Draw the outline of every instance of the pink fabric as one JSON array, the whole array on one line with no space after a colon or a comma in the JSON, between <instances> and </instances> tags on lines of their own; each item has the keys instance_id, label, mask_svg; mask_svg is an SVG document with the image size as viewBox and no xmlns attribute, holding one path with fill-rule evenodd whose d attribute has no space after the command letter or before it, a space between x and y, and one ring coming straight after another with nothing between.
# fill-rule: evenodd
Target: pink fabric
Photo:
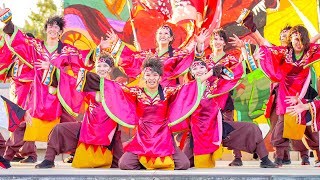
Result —
<instances>
[{"instance_id":1,"label":"pink fabric","mask_svg":"<svg viewBox=\"0 0 320 180\"><path fill-rule=\"evenodd\" d=\"M59 101L63 101L74 113L79 113L82 103L85 99L89 106L87 110L84 115L80 133L79 142L87 144L108 146L111 142L117 127L117 123L110 118L105 112L102 105L101 100L100 92L78 92L76 89L76 79L63 72L57 73L57 75L59 78L58 86L61 97Z\"/></svg>"},{"instance_id":2,"label":"pink fabric","mask_svg":"<svg viewBox=\"0 0 320 180\"><path fill-rule=\"evenodd\" d=\"M309 51L303 55L301 59L293 63L292 56L292 50L284 47L266 47L262 46L261 51L265 54L260 61L261 67L266 74L270 79L274 81L279 82L278 96L276 100L277 108L277 114L281 115L285 114L288 105L284 101L286 96L294 96L298 93L301 94L301 90L308 84L305 84L310 70L308 67L304 68L306 62L310 60L310 55L312 48L311 46Z\"/></svg>"},{"instance_id":3,"label":"pink fabric","mask_svg":"<svg viewBox=\"0 0 320 180\"><path fill-rule=\"evenodd\" d=\"M198 86L199 86L196 81L180 86L176 87L177 88L168 87L164 88L164 93L168 93L171 96L169 100L169 105L167 118L169 123L175 123L175 121L188 114L191 115L191 109L195 106L198 95L200 99L202 97L199 95L203 93L199 91L198 90Z\"/></svg>"},{"instance_id":4,"label":"pink fabric","mask_svg":"<svg viewBox=\"0 0 320 180\"><path fill-rule=\"evenodd\" d=\"M234 79L228 79L223 77L221 78L215 77L215 76L210 78L209 80L211 83L210 87L211 89L211 96L214 97L219 96L223 94L225 94L230 91L237 86L239 82L243 77L245 74L245 66L244 62L239 62L239 60L234 56L227 54L226 54L218 60L214 61L211 57L213 55L210 55L205 59L208 69L212 69L214 66L221 65L231 70L234 76ZM221 108L224 108L224 105L222 105Z\"/></svg>"},{"instance_id":5,"label":"pink fabric","mask_svg":"<svg viewBox=\"0 0 320 180\"><path fill-rule=\"evenodd\" d=\"M97 92L88 92L90 93L86 93L86 97L89 101L89 109L86 111L84 116L83 121L80 132L79 142L86 143L84 144L101 145L106 146L110 145L111 142L117 127L117 123L110 118L109 117L105 112L102 106L101 102L97 102L96 97Z\"/></svg>"},{"instance_id":6,"label":"pink fabric","mask_svg":"<svg viewBox=\"0 0 320 180\"><path fill-rule=\"evenodd\" d=\"M140 155L151 157L160 157L172 155L174 152L174 144L171 132L168 126L170 122L173 122L189 113L193 107L196 99L198 97L197 82L195 81L187 85L175 87L176 88L168 87L163 89L165 100L161 100L159 94L152 99L143 89L134 87L129 88L118 84L112 81L105 80L104 89L104 100L111 113L122 121L128 124L137 124L137 132L132 141L126 146L125 151Z\"/></svg>"},{"instance_id":7,"label":"pink fabric","mask_svg":"<svg viewBox=\"0 0 320 180\"><path fill-rule=\"evenodd\" d=\"M77 80L73 77L69 75L58 69L57 70L57 76L59 80L58 83L58 87L59 93L61 96L59 99L61 103L64 107L65 109L69 109L69 108L75 113L79 113L82 103L84 99L84 94L83 92L79 92L76 90L76 86ZM66 104L69 107L65 107Z\"/></svg>"},{"instance_id":8,"label":"pink fabric","mask_svg":"<svg viewBox=\"0 0 320 180\"><path fill-rule=\"evenodd\" d=\"M11 83L10 84L10 90L12 94L14 97L13 102L17 104L21 107L24 108L26 105L28 100L28 96L30 92L30 90L32 86L32 82L25 82L17 81L16 79L12 79Z\"/></svg>"},{"instance_id":9,"label":"pink fabric","mask_svg":"<svg viewBox=\"0 0 320 180\"><path fill-rule=\"evenodd\" d=\"M316 62L318 62L320 59L320 51L319 53L320 44L316 44L310 43L310 47L304 58L306 61L305 66L309 66Z\"/></svg>"},{"instance_id":10,"label":"pink fabric","mask_svg":"<svg viewBox=\"0 0 320 180\"><path fill-rule=\"evenodd\" d=\"M214 98L209 99L204 96L197 109L191 116L191 128L192 136L194 140L194 154L197 155L207 154L215 152L219 147L221 143L222 139L222 121L221 112L219 111L219 107Z\"/></svg>"},{"instance_id":11,"label":"pink fabric","mask_svg":"<svg viewBox=\"0 0 320 180\"><path fill-rule=\"evenodd\" d=\"M9 68L13 61L12 60L13 55L9 49L8 48L7 44L6 44L3 36L1 36L0 39L0 71L2 71L8 68ZM7 73L3 73L1 74L0 75L0 81L5 81L7 75L5 74ZM2 42L3 44L1 47Z\"/></svg>"},{"instance_id":12,"label":"pink fabric","mask_svg":"<svg viewBox=\"0 0 320 180\"><path fill-rule=\"evenodd\" d=\"M65 44L60 54L58 54L56 49L52 54L48 52L44 45L44 42L39 40L27 37L19 30L13 38L11 45L14 49L16 53L20 55L24 60L29 62L30 64L34 64L38 59L48 61L55 66L63 70L68 70L64 68L70 65L75 75L79 69L83 64L80 54L77 49L69 45ZM55 119L61 115L61 106L56 95L49 92L49 87L41 83L42 78L43 74L43 70L34 69L35 74L33 83L34 85L30 93L30 100L26 109L30 109L30 112L33 117L36 118L50 121Z\"/></svg>"},{"instance_id":13,"label":"pink fabric","mask_svg":"<svg viewBox=\"0 0 320 180\"><path fill-rule=\"evenodd\" d=\"M241 63L236 64L233 61L232 68L235 78L231 80L227 80L222 78L213 77L208 80L206 85L206 89L203 96L199 106L196 111L192 114L191 119L191 129L194 141L194 154L196 155L207 154L215 152L219 147L221 143L222 139L222 118L221 113L218 109L224 109L228 96L229 92L238 85L238 81L243 77L244 69ZM226 67L230 66L230 62L225 59L222 59L216 63L223 63ZM209 62L209 68L214 66L213 62L211 62L211 66ZM218 97L211 98L215 96Z\"/></svg>"},{"instance_id":14,"label":"pink fabric","mask_svg":"<svg viewBox=\"0 0 320 180\"><path fill-rule=\"evenodd\" d=\"M234 56L228 55L227 54L215 62L211 57L212 56L207 57L206 62L209 69L210 69L219 64L224 66L232 71L234 75L234 79L226 79L222 78L214 77L209 78L206 83L206 89L203 96L199 106L195 112L191 116L191 130L194 141L194 154L196 155L207 154L215 152L219 147L222 141L222 117L220 109L224 109L228 96L229 92L238 85L244 74L245 70L243 64L237 60Z\"/></svg>"},{"instance_id":15,"label":"pink fabric","mask_svg":"<svg viewBox=\"0 0 320 180\"><path fill-rule=\"evenodd\" d=\"M113 81L108 80L104 80L104 91L102 95L104 95L104 99L103 100L110 111L111 113L121 121L125 122L126 124L133 125L137 125L139 120L137 113L136 100L136 96L140 91L141 93L141 89L133 87L131 88L127 88L123 85L121 85Z\"/></svg>"}]
</instances>

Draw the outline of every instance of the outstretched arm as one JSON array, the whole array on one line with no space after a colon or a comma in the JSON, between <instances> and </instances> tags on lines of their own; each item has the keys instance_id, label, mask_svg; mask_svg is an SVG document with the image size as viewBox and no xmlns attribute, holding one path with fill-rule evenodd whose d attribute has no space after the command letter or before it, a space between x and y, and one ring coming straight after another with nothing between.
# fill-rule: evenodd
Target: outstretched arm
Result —
<instances>
[{"instance_id":1,"label":"outstretched arm","mask_svg":"<svg viewBox=\"0 0 320 180\"><path fill-rule=\"evenodd\" d=\"M320 38L320 33L319 33L310 39L310 43L316 43Z\"/></svg>"},{"instance_id":2,"label":"outstretched arm","mask_svg":"<svg viewBox=\"0 0 320 180\"><path fill-rule=\"evenodd\" d=\"M238 22L240 26L241 25L245 27L252 32L253 36L260 46L262 45L267 46L271 46L270 42L265 39L260 33L257 29L257 27L253 20L253 14L250 10L244 9L239 17L237 21L237 24Z\"/></svg>"},{"instance_id":3,"label":"outstretched arm","mask_svg":"<svg viewBox=\"0 0 320 180\"><path fill-rule=\"evenodd\" d=\"M212 76L214 75L213 70L212 68L210 71L200 78L201 83L202 83Z\"/></svg>"},{"instance_id":4,"label":"outstretched arm","mask_svg":"<svg viewBox=\"0 0 320 180\"><path fill-rule=\"evenodd\" d=\"M210 36L209 31L205 29L202 29L199 35L197 36L196 34L195 37L197 43L196 48L196 56L201 57L204 55L204 44L207 38L208 39Z\"/></svg>"},{"instance_id":5,"label":"outstretched arm","mask_svg":"<svg viewBox=\"0 0 320 180\"><path fill-rule=\"evenodd\" d=\"M7 34L12 35L14 31L14 26L11 20L12 18L12 14L10 9L5 7L5 5L3 2L3 7L0 7L0 21L3 23L5 23L5 28L4 26L3 31Z\"/></svg>"}]
</instances>

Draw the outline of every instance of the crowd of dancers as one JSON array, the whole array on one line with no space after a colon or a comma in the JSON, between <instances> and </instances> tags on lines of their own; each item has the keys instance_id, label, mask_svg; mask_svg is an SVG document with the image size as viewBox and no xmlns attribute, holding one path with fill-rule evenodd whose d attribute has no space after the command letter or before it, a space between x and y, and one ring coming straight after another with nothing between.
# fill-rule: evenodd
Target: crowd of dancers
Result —
<instances>
[{"instance_id":1,"label":"crowd of dancers","mask_svg":"<svg viewBox=\"0 0 320 180\"><path fill-rule=\"evenodd\" d=\"M0 20L5 24L0 43L0 80L4 81L10 79L11 100L25 110L24 119L12 133L6 142L0 133L0 168L11 168L10 162L21 159L20 163L35 163L37 159L35 141L47 142L45 159L34 168L53 168L56 155L71 152L70 161L75 168L119 168L124 170L155 169L184 170L191 167L200 168L215 168L216 154L222 146L232 149L235 157L229 166L242 166L241 151L258 154L261 168L277 168L291 163L289 153L289 143L292 143L293 150L299 151L302 159L301 165L310 165L308 153L309 149L314 150L315 166L320 166L319 135L320 122L319 117L319 101L315 100L318 91L312 66L320 57L320 45L314 44L320 35L310 39L306 28L300 25L292 27L287 26L280 33L281 46L274 46L261 36L255 25L250 11L245 11L240 18L240 23L251 31L259 45L255 46L235 36L228 38L223 28L212 31L204 30L195 36L196 46L190 49L173 49L171 45L174 40L174 34L169 24L159 27L155 36L157 47L147 51L135 51L120 39L114 31L108 31L96 49L88 50L80 50L59 40L66 23L62 17L56 16L49 18L45 24L46 40L35 39L31 34L21 32L11 21L12 15L10 9L4 7L0 12ZM256 124L245 122L237 122L233 120L234 105L231 93L241 82L246 75L247 69L253 70L259 67L270 80L271 90L265 115L271 122L271 143L275 149L274 163L270 160L261 131ZM225 46L230 43L241 51L240 57L225 53ZM112 71L118 67L129 79L114 78ZM133 135L128 139L121 135L123 129L130 129ZM209 39L212 53L205 54L205 41ZM299 133L293 128L287 128L288 125L299 125L305 128ZM127 86L128 79L136 81L135 86Z\"/></svg>"}]
</instances>

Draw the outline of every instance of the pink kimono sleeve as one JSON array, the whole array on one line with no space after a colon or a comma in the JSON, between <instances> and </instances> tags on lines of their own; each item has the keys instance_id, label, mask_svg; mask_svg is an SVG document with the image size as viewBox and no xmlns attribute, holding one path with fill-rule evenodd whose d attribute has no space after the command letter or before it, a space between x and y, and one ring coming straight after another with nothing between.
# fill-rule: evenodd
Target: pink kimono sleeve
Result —
<instances>
[{"instance_id":1,"label":"pink kimono sleeve","mask_svg":"<svg viewBox=\"0 0 320 180\"><path fill-rule=\"evenodd\" d=\"M83 101L85 96L85 94L76 87L79 86L79 83L75 77L71 76L70 75L51 65L50 64L50 68L47 74L43 77L43 81L42 83L46 85L56 87L57 89L57 95L60 102L60 103L69 114L75 117L77 117L81 107Z\"/></svg>"},{"instance_id":2,"label":"pink kimono sleeve","mask_svg":"<svg viewBox=\"0 0 320 180\"><path fill-rule=\"evenodd\" d=\"M6 43L4 37L2 37L0 41L0 81L5 81L8 72L10 68L13 63L12 56L13 56Z\"/></svg>"},{"instance_id":3,"label":"pink kimono sleeve","mask_svg":"<svg viewBox=\"0 0 320 180\"><path fill-rule=\"evenodd\" d=\"M173 68L171 73L167 75L169 76L167 77L163 77L163 79L167 79L171 80L177 78L182 75L183 75L188 72L189 68L191 65L193 61L195 56L195 52L194 51L190 53L181 50L174 53L176 54L172 57L169 57L164 63L164 71L166 72L170 72L169 68L170 69ZM166 69L167 68L169 69Z\"/></svg>"},{"instance_id":4,"label":"pink kimono sleeve","mask_svg":"<svg viewBox=\"0 0 320 180\"><path fill-rule=\"evenodd\" d=\"M310 44L309 51L308 49L306 56L305 54L306 62L306 63L304 67L305 68L317 62L319 62L320 58L320 44Z\"/></svg>"},{"instance_id":5,"label":"pink kimono sleeve","mask_svg":"<svg viewBox=\"0 0 320 180\"><path fill-rule=\"evenodd\" d=\"M218 79L214 77L207 79L209 80L211 85L212 85L211 96L210 94L209 98L213 98L227 93L235 88L240 84L242 80L245 76L246 75L245 70L246 70L246 66L244 61L240 62L233 64L229 70L232 74L233 79L227 78L229 79L219 78Z\"/></svg>"},{"instance_id":6,"label":"pink kimono sleeve","mask_svg":"<svg viewBox=\"0 0 320 180\"><path fill-rule=\"evenodd\" d=\"M283 78L281 72L281 62L282 62L287 51L286 47L271 47L261 46L260 49L260 51L264 54L260 60L258 60L258 62L259 66L267 77L271 80L275 82L279 82Z\"/></svg>"},{"instance_id":7,"label":"pink kimono sleeve","mask_svg":"<svg viewBox=\"0 0 320 180\"><path fill-rule=\"evenodd\" d=\"M146 53L148 52L136 52L132 50L123 43L124 42L119 41L116 45L111 54L115 56L115 65L116 67L120 67L125 73L128 77L132 78L136 78L142 71L141 69L142 65L143 62L146 57Z\"/></svg>"},{"instance_id":8,"label":"pink kimono sleeve","mask_svg":"<svg viewBox=\"0 0 320 180\"><path fill-rule=\"evenodd\" d=\"M110 118L111 118L119 124L126 127L130 128L134 128L137 124L139 120L136 109L137 98L136 97L140 92L141 94L141 89L136 87L127 87L123 85L110 80L108 80L101 78L100 81L100 90L102 98L102 104L104 109Z\"/></svg>"},{"instance_id":9,"label":"pink kimono sleeve","mask_svg":"<svg viewBox=\"0 0 320 180\"><path fill-rule=\"evenodd\" d=\"M20 60L24 63L31 68L33 68L34 58L35 54L33 54L33 48L36 48L37 44L41 43L38 40L28 37L15 27L15 29L13 33L8 42L8 46L11 51L16 55L17 55Z\"/></svg>"},{"instance_id":10,"label":"pink kimono sleeve","mask_svg":"<svg viewBox=\"0 0 320 180\"><path fill-rule=\"evenodd\" d=\"M189 117L196 109L198 106L203 95L205 88L205 87L201 82L199 79L186 84L175 87L167 87L164 89L164 93L169 93L169 106L167 115L169 123L169 127L177 124Z\"/></svg>"}]
</instances>

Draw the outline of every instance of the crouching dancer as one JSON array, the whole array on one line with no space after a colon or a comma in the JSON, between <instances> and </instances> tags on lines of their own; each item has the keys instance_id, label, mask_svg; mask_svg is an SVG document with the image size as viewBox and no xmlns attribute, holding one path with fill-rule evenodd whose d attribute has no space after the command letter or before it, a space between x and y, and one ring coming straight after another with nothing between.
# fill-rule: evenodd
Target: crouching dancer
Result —
<instances>
[{"instance_id":1,"label":"crouching dancer","mask_svg":"<svg viewBox=\"0 0 320 180\"><path fill-rule=\"evenodd\" d=\"M55 166L54 163L55 156L61 153L71 152L75 152L75 155L72 166L79 168L99 168L97 167L107 168L111 167L118 168L118 161L123 154L123 150L121 142L121 135L117 128L118 124L109 117L104 111L101 101L102 97L99 91L87 92L85 91L91 91L92 87L89 77L86 81L83 76L87 74L86 72L83 74L79 73L78 79L77 83L73 83L76 79L56 69L56 71L52 77L57 76L58 78L52 80L51 87L55 84L59 84L58 87L62 96L72 95L69 93L73 91L66 92L71 85L78 84L77 89L83 91L83 96L87 101L89 107L85 113L83 118L83 122L76 122L64 123L56 125L50 134L48 144L44 161L34 167L39 168L51 168ZM113 66L113 59L107 55L102 55L96 62L96 68L97 76L93 76L98 79L110 79L111 69Z\"/></svg>"}]
</instances>

